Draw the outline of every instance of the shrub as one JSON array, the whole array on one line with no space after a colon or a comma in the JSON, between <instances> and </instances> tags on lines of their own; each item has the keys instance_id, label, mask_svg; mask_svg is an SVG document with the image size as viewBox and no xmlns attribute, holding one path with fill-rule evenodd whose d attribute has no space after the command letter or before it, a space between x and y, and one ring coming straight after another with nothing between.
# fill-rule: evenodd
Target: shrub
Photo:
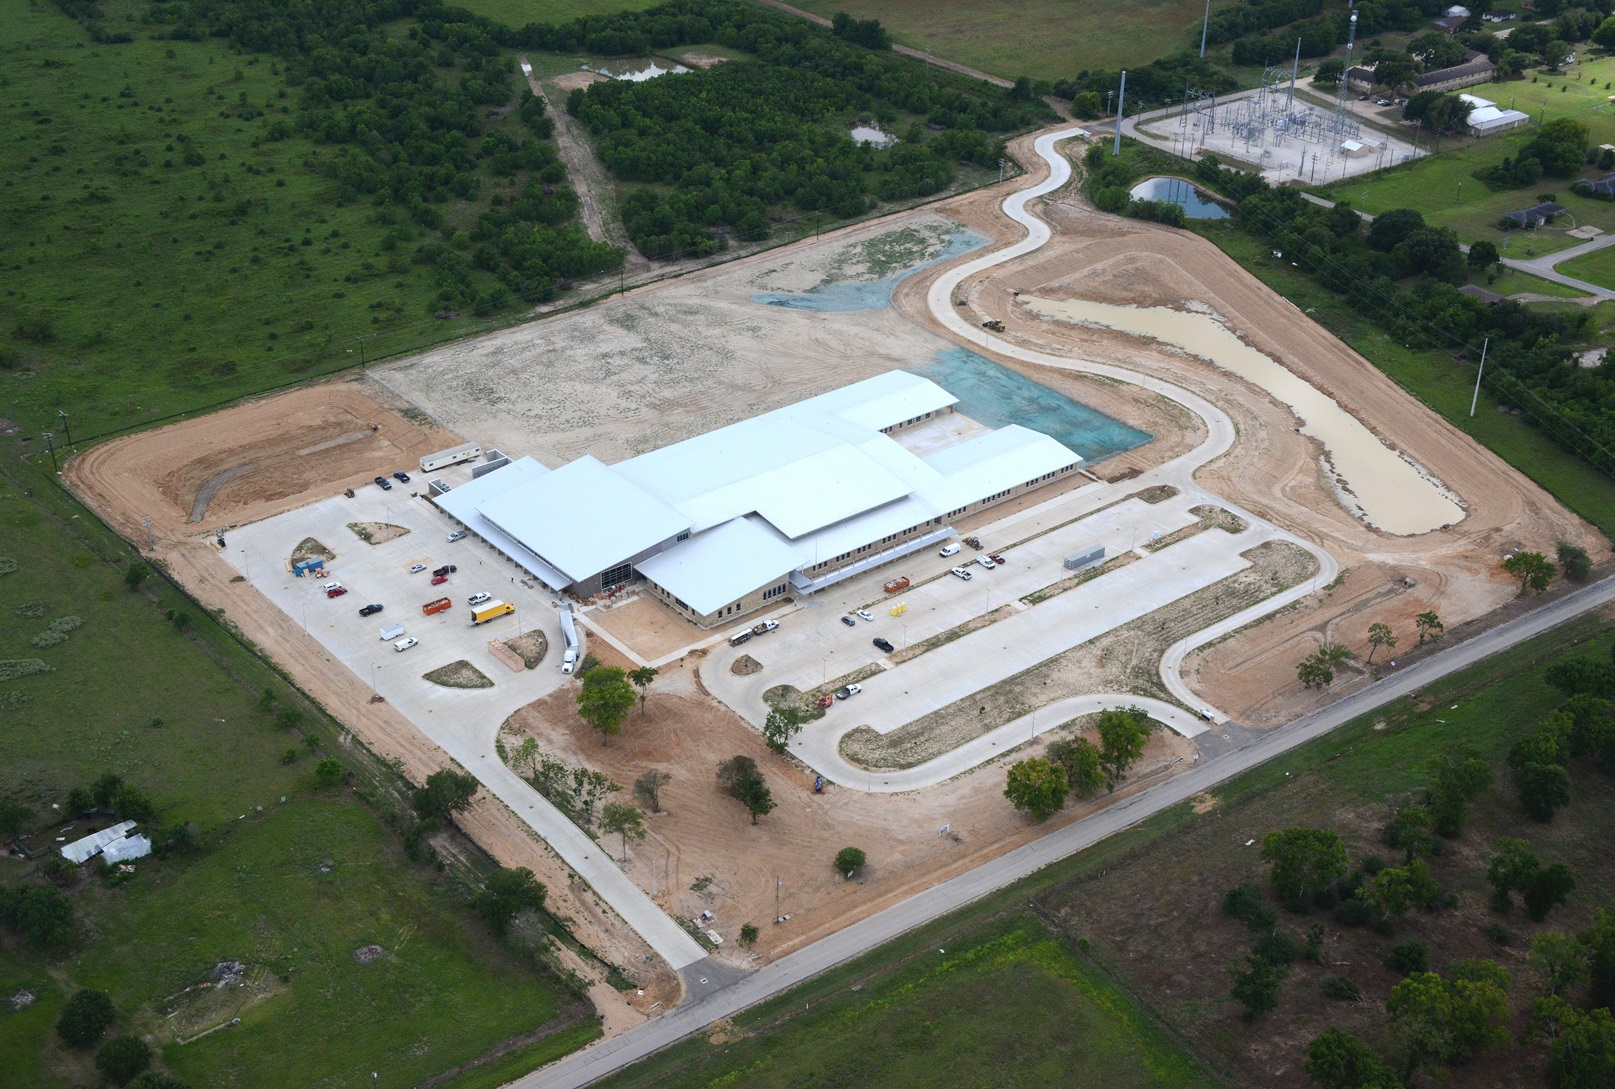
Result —
<instances>
[{"instance_id":1,"label":"shrub","mask_svg":"<svg viewBox=\"0 0 1615 1089\"><path fill-rule=\"evenodd\" d=\"M148 1068L151 1058L151 1048L137 1036L126 1034L114 1037L101 1047L95 1058L95 1066L109 1081L118 1086L124 1086Z\"/></svg>"},{"instance_id":2,"label":"shrub","mask_svg":"<svg viewBox=\"0 0 1615 1089\"><path fill-rule=\"evenodd\" d=\"M1384 963L1387 968L1405 975L1427 972L1429 963L1428 948L1423 941L1413 940L1397 945L1391 950Z\"/></svg>"},{"instance_id":3,"label":"shrub","mask_svg":"<svg viewBox=\"0 0 1615 1089\"><path fill-rule=\"evenodd\" d=\"M1512 939L1511 933L1505 925L1499 922L1493 922L1484 928L1484 932L1488 939L1497 945L1505 947L1509 945Z\"/></svg>"},{"instance_id":4,"label":"shrub","mask_svg":"<svg viewBox=\"0 0 1615 1089\"><path fill-rule=\"evenodd\" d=\"M47 885L24 885L0 888L0 924L23 937L29 944L37 948L62 948L72 944L75 936L75 916L73 902L56 889Z\"/></svg>"},{"instance_id":5,"label":"shrub","mask_svg":"<svg viewBox=\"0 0 1615 1089\"><path fill-rule=\"evenodd\" d=\"M1358 1001L1361 997L1360 987L1348 979L1331 975L1323 977L1320 983L1321 990L1326 997L1346 1001Z\"/></svg>"},{"instance_id":6,"label":"shrub","mask_svg":"<svg viewBox=\"0 0 1615 1089\"><path fill-rule=\"evenodd\" d=\"M760 935L759 927L749 922L741 926L739 933L739 943L746 948L751 948L755 943Z\"/></svg>"},{"instance_id":7,"label":"shrub","mask_svg":"<svg viewBox=\"0 0 1615 1089\"><path fill-rule=\"evenodd\" d=\"M75 993L66 1004L56 1026L57 1034L68 1047L86 1049L102 1037L115 1018L115 1008L110 996L100 991L85 989Z\"/></svg>"},{"instance_id":8,"label":"shrub","mask_svg":"<svg viewBox=\"0 0 1615 1089\"><path fill-rule=\"evenodd\" d=\"M1276 912L1265 904L1260 886L1254 883L1247 883L1228 890L1221 905L1223 913L1244 922L1252 931L1271 931L1276 924L1277 918Z\"/></svg>"},{"instance_id":9,"label":"shrub","mask_svg":"<svg viewBox=\"0 0 1615 1089\"><path fill-rule=\"evenodd\" d=\"M855 847L845 847L840 850L835 857L834 862L835 869L850 879L862 869L866 862L865 852Z\"/></svg>"},{"instance_id":10,"label":"shrub","mask_svg":"<svg viewBox=\"0 0 1615 1089\"><path fill-rule=\"evenodd\" d=\"M1300 956L1302 951L1301 945L1294 936L1285 931L1275 929L1261 936L1256 942L1253 950L1255 955L1276 966L1287 966Z\"/></svg>"},{"instance_id":11,"label":"shrub","mask_svg":"<svg viewBox=\"0 0 1615 1089\"><path fill-rule=\"evenodd\" d=\"M1365 925L1373 921L1374 915L1373 909L1365 902L1356 898L1343 901L1335 910L1334 914L1337 922L1347 926L1360 926Z\"/></svg>"}]
</instances>

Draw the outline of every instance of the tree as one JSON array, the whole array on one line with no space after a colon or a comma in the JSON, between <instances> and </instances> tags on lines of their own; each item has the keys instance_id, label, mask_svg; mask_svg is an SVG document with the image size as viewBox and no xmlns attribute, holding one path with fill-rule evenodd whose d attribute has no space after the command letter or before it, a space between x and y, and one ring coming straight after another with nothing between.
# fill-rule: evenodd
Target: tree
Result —
<instances>
[{"instance_id":1,"label":"tree","mask_svg":"<svg viewBox=\"0 0 1615 1089\"><path fill-rule=\"evenodd\" d=\"M1585 582L1591 575L1591 560L1586 548L1563 541L1558 541L1556 547L1557 561L1566 578L1579 582Z\"/></svg>"},{"instance_id":2,"label":"tree","mask_svg":"<svg viewBox=\"0 0 1615 1089\"><path fill-rule=\"evenodd\" d=\"M1461 834L1467 825L1469 804L1490 788L1495 779L1489 763L1472 747L1463 742L1428 760L1426 767L1435 777L1430 790L1431 827L1441 836L1454 838Z\"/></svg>"},{"instance_id":3,"label":"tree","mask_svg":"<svg viewBox=\"0 0 1615 1089\"><path fill-rule=\"evenodd\" d=\"M77 992L68 1000L57 1022L56 1033L69 1048L86 1049L99 1040L114 1021L116 1013L111 997L101 991L85 989Z\"/></svg>"},{"instance_id":4,"label":"tree","mask_svg":"<svg viewBox=\"0 0 1615 1089\"><path fill-rule=\"evenodd\" d=\"M1040 757L1017 762L1009 769L1004 794L1018 810L1029 813L1035 820L1045 820L1061 809L1069 792L1064 768Z\"/></svg>"},{"instance_id":5,"label":"tree","mask_svg":"<svg viewBox=\"0 0 1615 1089\"><path fill-rule=\"evenodd\" d=\"M1277 1007L1279 988L1286 970L1282 965L1276 965L1265 957L1250 955L1245 958L1245 966L1242 970L1237 964L1229 967L1229 972L1234 982L1229 995L1244 1006L1243 1018L1249 1022Z\"/></svg>"},{"instance_id":6,"label":"tree","mask_svg":"<svg viewBox=\"0 0 1615 1089\"><path fill-rule=\"evenodd\" d=\"M642 773L636 778L633 789L635 796L651 808L652 813L660 813L659 797L661 790L671 781L672 775L656 768Z\"/></svg>"},{"instance_id":7,"label":"tree","mask_svg":"<svg viewBox=\"0 0 1615 1089\"><path fill-rule=\"evenodd\" d=\"M1564 66L1573 54L1572 46L1561 38L1548 41L1539 56L1541 63L1546 67L1557 70Z\"/></svg>"},{"instance_id":8,"label":"tree","mask_svg":"<svg viewBox=\"0 0 1615 1089\"><path fill-rule=\"evenodd\" d=\"M1035 100L1036 96L1030 77L1024 75L1017 78L1008 92L1008 98L1015 102L1030 102Z\"/></svg>"},{"instance_id":9,"label":"tree","mask_svg":"<svg viewBox=\"0 0 1615 1089\"><path fill-rule=\"evenodd\" d=\"M34 817L33 811L27 806L9 801L0 801L0 841L8 840L21 833Z\"/></svg>"},{"instance_id":10,"label":"tree","mask_svg":"<svg viewBox=\"0 0 1615 1089\"><path fill-rule=\"evenodd\" d=\"M1314 72L1313 81L1315 85L1320 84L1330 86L1337 85L1343 77L1344 63L1340 58L1330 58L1320 62Z\"/></svg>"},{"instance_id":11,"label":"tree","mask_svg":"<svg viewBox=\"0 0 1615 1089\"><path fill-rule=\"evenodd\" d=\"M628 679L639 691L639 700L641 704L642 718L645 714L646 698L648 688L659 674L659 670L650 666L642 666L630 671L627 675Z\"/></svg>"},{"instance_id":12,"label":"tree","mask_svg":"<svg viewBox=\"0 0 1615 1089\"><path fill-rule=\"evenodd\" d=\"M1504 838L1498 842L1497 852L1490 861L1487 872L1487 880L1493 887L1495 905L1508 905L1512 891L1526 889L1534 880L1541 867L1540 860L1526 840L1517 838Z\"/></svg>"},{"instance_id":13,"label":"tree","mask_svg":"<svg viewBox=\"0 0 1615 1089\"><path fill-rule=\"evenodd\" d=\"M1293 827L1288 829L1268 833L1263 842L1260 859L1272 865L1270 879L1282 898L1293 908L1304 909L1309 898L1321 893L1332 883L1347 873L1347 851L1338 833L1328 830Z\"/></svg>"},{"instance_id":14,"label":"tree","mask_svg":"<svg viewBox=\"0 0 1615 1089\"><path fill-rule=\"evenodd\" d=\"M128 1089L190 1089L189 1084L167 1074L148 1070L139 1075L129 1084Z\"/></svg>"},{"instance_id":15,"label":"tree","mask_svg":"<svg viewBox=\"0 0 1615 1089\"><path fill-rule=\"evenodd\" d=\"M1303 659L1297 666L1297 677L1306 688L1321 688L1330 685L1334 678L1334 670L1315 653Z\"/></svg>"},{"instance_id":16,"label":"tree","mask_svg":"<svg viewBox=\"0 0 1615 1089\"><path fill-rule=\"evenodd\" d=\"M151 568L143 560L133 560L126 568L123 577L124 582L129 590L136 591L151 574Z\"/></svg>"},{"instance_id":17,"label":"tree","mask_svg":"<svg viewBox=\"0 0 1615 1089\"><path fill-rule=\"evenodd\" d=\"M90 793L96 807L103 809L111 809L114 798L123 785L122 777L110 772L105 772L90 786Z\"/></svg>"},{"instance_id":18,"label":"tree","mask_svg":"<svg viewBox=\"0 0 1615 1089\"><path fill-rule=\"evenodd\" d=\"M1553 863L1537 872L1523 891L1523 898L1528 918L1537 922L1541 922L1552 909L1562 903L1577 886L1570 868L1562 863Z\"/></svg>"},{"instance_id":19,"label":"tree","mask_svg":"<svg viewBox=\"0 0 1615 1089\"><path fill-rule=\"evenodd\" d=\"M1406 861L1410 862L1417 856L1427 856L1434 853L1437 845L1429 831L1432 821L1431 808L1422 804L1400 808L1386 828L1384 839L1388 845L1404 851Z\"/></svg>"},{"instance_id":20,"label":"tree","mask_svg":"<svg viewBox=\"0 0 1615 1089\"><path fill-rule=\"evenodd\" d=\"M1568 935L1556 932L1543 932L1532 938L1528 963L1541 979L1542 990L1545 996L1556 996L1584 980L1588 974L1584 958L1586 950L1582 942Z\"/></svg>"},{"instance_id":21,"label":"tree","mask_svg":"<svg viewBox=\"0 0 1615 1089\"><path fill-rule=\"evenodd\" d=\"M1590 38L1593 44L1597 45L1606 50L1615 50L1615 16L1611 16L1603 21L1595 30Z\"/></svg>"},{"instance_id":22,"label":"tree","mask_svg":"<svg viewBox=\"0 0 1615 1089\"><path fill-rule=\"evenodd\" d=\"M24 938L32 947L43 949L64 948L73 944L76 934L75 911L73 902L53 886L46 885L0 886L0 925Z\"/></svg>"},{"instance_id":23,"label":"tree","mask_svg":"<svg viewBox=\"0 0 1615 1089\"><path fill-rule=\"evenodd\" d=\"M1579 933L1578 938L1588 950L1587 959L1589 989L1587 998L1589 1006L1610 1006L1615 1003L1615 914L1603 907L1595 911L1593 925Z\"/></svg>"},{"instance_id":24,"label":"tree","mask_svg":"<svg viewBox=\"0 0 1615 1089\"><path fill-rule=\"evenodd\" d=\"M1492 242L1484 240L1471 243L1469 252L1466 259L1470 267L1478 272L1483 272L1499 263L1500 257L1498 249Z\"/></svg>"},{"instance_id":25,"label":"tree","mask_svg":"<svg viewBox=\"0 0 1615 1089\"><path fill-rule=\"evenodd\" d=\"M1048 758L1065 769L1069 790L1079 798L1089 798L1105 781L1105 775L1101 763L1100 749L1086 739L1078 738L1072 741L1060 740L1052 742L1047 749Z\"/></svg>"},{"instance_id":26,"label":"tree","mask_svg":"<svg viewBox=\"0 0 1615 1089\"><path fill-rule=\"evenodd\" d=\"M442 769L429 775L424 786L414 791L412 801L422 821L444 820L454 813L462 812L468 808L479 787L478 780L470 774L449 769Z\"/></svg>"},{"instance_id":27,"label":"tree","mask_svg":"<svg viewBox=\"0 0 1615 1089\"><path fill-rule=\"evenodd\" d=\"M638 842L647 836L641 811L635 807L618 803L607 803L602 810L601 819L601 827L605 832L621 836L623 857L626 861L627 853L627 842L631 838Z\"/></svg>"},{"instance_id":28,"label":"tree","mask_svg":"<svg viewBox=\"0 0 1615 1089\"><path fill-rule=\"evenodd\" d=\"M1368 642L1370 646L1370 651L1367 660L1370 665L1375 652L1382 647L1388 650L1394 650L1398 643L1398 639L1387 624L1375 623L1370 626L1368 633Z\"/></svg>"},{"instance_id":29,"label":"tree","mask_svg":"<svg viewBox=\"0 0 1615 1089\"><path fill-rule=\"evenodd\" d=\"M95 1066L113 1085L124 1086L150 1066L151 1049L139 1036L125 1034L111 1038L100 1048L95 1057Z\"/></svg>"},{"instance_id":30,"label":"tree","mask_svg":"<svg viewBox=\"0 0 1615 1089\"><path fill-rule=\"evenodd\" d=\"M1312 1040L1305 1065L1306 1073L1320 1089L1400 1089L1401 1084L1393 1069L1351 1034L1337 1028L1330 1028Z\"/></svg>"},{"instance_id":31,"label":"tree","mask_svg":"<svg viewBox=\"0 0 1615 1089\"><path fill-rule=\"evenodd\" d=\"M1542 124L1535 139L1520 151L1520 155L1534 158L1540 162L1544 174L1553 177L1575 177L1583 164L1589 143L1587 127L1569 118L1562 118Z\"/></svg>"},{"instance_id":32,"label":"tree","mask_svg":"<svg viewBox=\"0 0 1615 1089\"><path fill-rule=\"evenodd\" d=\"M609 744L609 737L620 731L624 720L638 696L621 668L597 666L585 673L577 697L578 713L591 727L601 734L603 744Z\"/></svg>"},{"instance_id":33,"label":"tree","mask_svg":"<svg viewBox=\"0 0 1615 1089\"><path fill-rule=\"evenodd\" d=\"M1451 1050L1451 1030L1452 1012L1451 997L1443 979L1436 973L1412 973L1394 986L1386 1005L1392 1024L1408 1053L1408 1075L1425 1061L1444 1058Z\"/></svg>"},{"instance_id":34,"label":"tree","mask_svg":"<svg viewBox=\"0 0 1615 1089\"><path fill-rule=\"evenodd\" d=\"M1608 1008L1594 1008L1582 1012L1557 997L1539 1002L1539 1020L1555 1022L1550 1040L1547 1085L1550 1089L1604 1089L1615 1082L1615 1019Z\"/></svg>"},{"instance_id":35,"label":"tree","mask_svg":"<svg viewBox=\"0 0 1615 1089\"><path fill-rule=\"evenodd\" d=\"M737 755L719 766L717 776L720 788L741 802L749 811L752 825L758 824L758 818L772 811L776 805L763 777L752 758L742 755Z\"/></svg>"},{"instance_id":36,"label":"tree","mask_svg":"<svg viewBox=\"0 0 1615 1089\"><path fill-rule=\"evenodd\" d=\"M511 921L523 910L541 911L547 899L547 888L538 882L530 869L523 867L513 869L501 867L490 874L483 888L472 900L472 906L485 920L496 935L503 938Z\"/></svg>"},{"instance_id":37,"label":"tree","mask_svg":"<svg viewBox=\"0 0 1615 1089\"><path fill-rule=\"evenodd\" d=\"M1444 625L1435 611L1428 611L1418 614L1414 619L1419 632L1419 642L1421 646L1427 639L1439 638L1444 632Z\"/></svg>"},{"instance_id":38,"label":"tree","mask_svg":"<svg viewBox=\"0 0 1615 1089\"><path fill-rule=\"evenodd\" d=\"M1403 60L1399 57L1379 62L1374 73L1376 84L1396 93L1413 82L1419 74L1418 66L1411 58Z\"/></svg>"},{"instance_id":39,"label":"tree","mask_svg":"<svg viewBox=\"0 0 1615 1089\"><path fill-rule=\"evenodd\" d=\"M1551 820L1557 809L1570 803L1571 797L1571 780L1568 771L1558 764L1532 762L1515 772L1515 783L1523 806L1528 816L1542 823Z\"/></svg>"},{"instance_id":40,"label":"tree","mask_svg":"<svg viewBox=\"0 0 1615 1089\"><path fill-rule=\"evenodd\" d=\"M343 772L341 764L334 758L329 757L322 760L316 765L315 774L317 784L323 787L329 787L337 785L342 780Z\"/></svg>"},{"instance_id":41,"label":"tree","mask_svg":"<svg viewBox=\"0 0 1615 1089\"><path fill-rule=\"evenodd\" d=\"M1425 226L1422 214L1414 209L1395 209L1377 216L1370 226L1367 238L1369 247L1380 252L1389 253L1416 230Z\"/></svg>"},{"instance_id":42,"label":"tree","mask_svg":"<svg viewBox=\"0 0 1615 1089\"><path fill-rule=\"evenodd\" d=\"M1113 791L1125 775L1128 769L1143 752L1155 724L1144 711L1136 707L1103 710L1099 717L1097 729L1100 736L1100 764L1104 768L1107 786Z\"/></svg>"},{"instance_id":43,"label":"tree","mask_svg":"<svg viewBox=\"0 0 1615 1089\"><path fill-rule=\"evenodd\" d=\"M1508 993L1509 972L1495 962L1483 960L1465 960L1452 966L1452 979L1446 981L1451 1003L1450 1048L1447 1061L1464 1062L1472 1060L1480 1051L1507 1046L1510 1041Z\"/></svg>"},{"instance_id":44,"label":"tree","mask_svg":"<svg viewBox=\"0 0 1615 1089\"><path fill-rule=\"evenodd\" d=\"M754 946L760 935L760 930L756 925L748 922L741 926L738 940L743 947L750 948Z\"/></svg>"},{"instance_id":45,"label":"tree","mask_svg":"<svg viewBox=\"0 0 1615 1089\"><path fill-rule=\"evenodd\" d=\"M1555 566L1540 553L1534 552L1519 552L1504 560L1502 566L1505 571L1520 580L1520 593L1524 594L1528 590L1533 593L1539 593L1546 589L1554 574Z\"/></svg>"},{"instance_id":46,"label":"tree","mask_svg":"<svg viewBox=\"0 0 1615 1089\"><path fill-rule=\"evenodd\" d=\"M866 862L866 855L861 849L854 847L844 847L835 855L834 868L845 875L849 879L853 878L858 871L862 869Z\"/></svg>"},{"instance_id":47,"label":"tree","mask_svg":"<svg viewBox=\"0 0 1615 1089\"><path fill-rule=\"evenodd\" d=\"M782 756L787 752L791 739L802 730L806 718L805 713L795 707L777 707L770 710L762 731L765 742L771 751Z\"/></svg>"}]
</instances>

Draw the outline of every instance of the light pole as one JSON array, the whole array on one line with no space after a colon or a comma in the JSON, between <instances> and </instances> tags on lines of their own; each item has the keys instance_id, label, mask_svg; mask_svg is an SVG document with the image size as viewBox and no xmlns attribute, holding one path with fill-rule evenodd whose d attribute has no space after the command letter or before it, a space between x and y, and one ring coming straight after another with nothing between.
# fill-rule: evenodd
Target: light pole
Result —
<instances>
[{"instance_id":1,"label":"light pole","mask_svg":"<svg viewBox=\"0 0 1615 1089\"><path fill-rule=\"evenodd\" d=\"M377 695L376 678L376 672L378 667L378 663L372 663L372 693L373 697Z\"/></svg>"},{"instance_id":2,"label":"light pole","mask_svg":"<svg viewBox=\"0 0 1615 1089\"><path fill-rule=\"evenodd\" d=\"M303 601L302 610L303 631L306 636L307 632L307 602Z\"/></svg>"},{"instance_id":3,"label":"light pole","mask_svg":"<svg viewBox=\"0 0 1615 1089\"><path fill-rule=\"evenodd\" d=\"M64 410L58 410L58 416L66 438L66 445L70 448L73 444L69 423L68 413Z\"/></svg>"},{"instance_id":4,"label":"light pole","mask_svg":"<svg viewBox=\"0 0 1615 1089\"><path fill-rule=\"evenodd\" d=\"M1475 416L1478 400L1478 395L1484 370L1484 365L1489 343L1489 337L1483 341L1483 350L1476 378L1470 413L1471 419Z\"/></svg>"},{"instance_id":5,"label":"light pole","mask_svg":"<svg viewBox=\"0 0 1615 1089\"><path fill-rule=\"evenodd\" d=\"M246 578L250 583L250 554L244 549L239 549L244 558L244 565Z\"/></svg>"},{"instance_id":6,"label":"light pole","mask_svg":"<svg viewBox=\"0 0 1615 1089\"><path fill-rule=\"evenodd\" d=\"M776 875L776 907L775 924L780 923L782 918L780 907L780 898L782 885L782 881L780 877Z\"/></svg>"}]
</instances>

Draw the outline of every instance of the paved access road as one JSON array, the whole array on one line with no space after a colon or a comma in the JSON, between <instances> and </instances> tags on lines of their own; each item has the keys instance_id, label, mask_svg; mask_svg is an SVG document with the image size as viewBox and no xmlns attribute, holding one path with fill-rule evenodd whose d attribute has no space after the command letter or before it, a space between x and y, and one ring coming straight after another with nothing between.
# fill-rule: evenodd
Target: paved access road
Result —
<instances>
[{"instance_id":1,"label":"paved access road","mask_svg":"<svg viewBox=\"0 0 1615 1089\"><path fill-rule=\"evenodd\" d=\"M1404 696L1515 644L1615 600L1615 576L1586 587L1468 641L1454 646L1234 751L1204 761L1180 775L866 919L767 966L704 999L590 1047L511 1083L517 1089L578 1089L780 992L1096 843L1163 810L1222 783L1391 700Z\"/></svg>"}]
</instances>

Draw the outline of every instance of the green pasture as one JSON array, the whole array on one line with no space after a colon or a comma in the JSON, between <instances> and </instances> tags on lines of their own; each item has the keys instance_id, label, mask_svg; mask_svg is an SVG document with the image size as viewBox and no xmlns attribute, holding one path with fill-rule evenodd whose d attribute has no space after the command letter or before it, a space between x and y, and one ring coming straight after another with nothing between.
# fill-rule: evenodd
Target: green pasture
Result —
<instances>
[{"instance_id":1,"label":"green pasture","mask_svg":"<svg viewBox=\"0 0 1615 1089\"><path fill-rule=\"evenodd\" d=\"M1568 260L1554 268L1556 272L1602 286L1606 288L1615 289L1615 248L1606 247Z\"/></svg>"},{"instance_id":2,"label":"green pasture","mask_svg":"<svg viewBox=\"0 0 1615 1089\"><path fill-rule=\"evenodd\" d=\"M98 44L51 3L10 6L0 50L8 109L0 112L0 141L9 163L0 201L0 411L37 435L67 409L75 435L86 436L302 379L367 358L439 340L469 325L464 317L439 318L437 271L410 257L421 242L444 241L522 177L486 179L476 199L441 208L450 228L446 234L402 221L385 224L370 200L343 204L325 170L336 151L274 127L290 123L292 96L273 57L232 53L222 41L178 42L149 39L137 24L132 44ZM520 126L513 113L498 125Z\"/></svg>"},{"instance_id":3,"label":"green pasture","mask_svg":"<svg viewBox=\"0 0 1615 1089\"><path fill-rule=\"evenodd\" d=\"M1139 0L1123 4L1091 0L1038 0L1014 4L998 0L802 0L794 6L827 18L842 10L859 19L877 18L899 43L1009 80L1024 75L1049 80L1072 77L1082 69L1109 69L1142 64L1192 43L1197 48L1205 5L1197 0ZM1234 0L1215 0L1214 10L1230 6Z\"/></svg>"},{"instance_id":4,"label":"green pasture","mask_svg":"<svg viewBox=\"0 0 1615 1089\"><path fill-rule=\"evenodd\" d=\"M1194 229L1205 235L1247 269L1347 343L1426 404L1554 495L1562 503L1609 536L1615 536L1615 480L1557 447L1548 436L1521 417L1499 413L1486 388L1482 389L1476 416L1468 416L1475 375L1474 362L1454 360L1455 349L1414 351L1353 311L1344 300L1312 282L1310 278L1285 262L1271 259L1266 246L1231 224L1191 220Z\"/></svg>"},{"instance_id":5,"label":"green pasture","mask_svg":"<svg viewBox=\"0 0 1615 1089\"><path fill-rule=\"evenodd\" d=\"M1122 991L1098 977L1084 959L1030 915L1022 914L949 935L940 925L919 936L909 936L738 1017L721 1041L690 1039L601 1083L610 1089L679 1089L734 1084L759 1089L862 1087L1000 1086L1015 1089L1055 1085L1112 1089L1210 1089L1221 1084L1159 1029Z\"/></svg>"}]
</instances>

